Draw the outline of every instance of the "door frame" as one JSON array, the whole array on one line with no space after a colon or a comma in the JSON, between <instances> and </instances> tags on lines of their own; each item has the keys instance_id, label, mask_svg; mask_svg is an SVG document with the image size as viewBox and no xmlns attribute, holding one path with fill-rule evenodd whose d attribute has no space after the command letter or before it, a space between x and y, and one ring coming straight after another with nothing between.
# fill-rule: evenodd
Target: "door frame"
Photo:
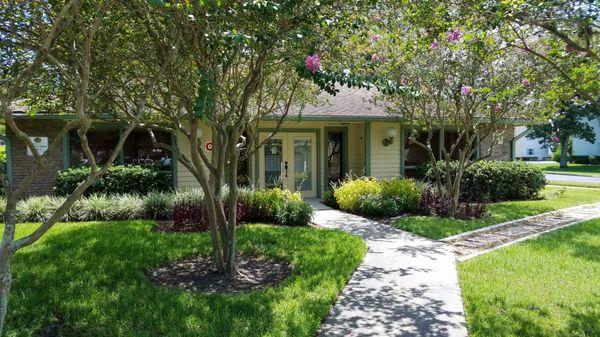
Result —
<instances>
[{"instance_id":1,"label":"door frame","mask_svg":"<svg viewBox=\"0 0 600 337\"><path fill-rule=\"evenodd\" d=\"M323 174L321 163L322 158L321 151L321 129L317 128L281 128L278 130L275 128L258 128L258 134L263 133L276 132L276 134L293 133L312 133L316 135L316 144L315 148L316 154L316 193L317 197L321 198L321 181ZM260 159L259 151L257 151L253 154L254 166L254 185L260 186L260 169L259 165Z\"/></svg>"},{"instance_id":2,"label":"door frame","mask_svg":"<svg viewBox=\"0 0 600 337\"><path fill-rule=\"evenodd\" d=\"M342 132L343 138L343 153L342 168L343 172L342 176L345 176L349 171L349 157L348 146L349 142L348 137L348 127L324 127L324 137L323 152L324 172L325 190L330 190L327 176L329 171L328 154L328 132Z\"/></svg>"}]
</instances>

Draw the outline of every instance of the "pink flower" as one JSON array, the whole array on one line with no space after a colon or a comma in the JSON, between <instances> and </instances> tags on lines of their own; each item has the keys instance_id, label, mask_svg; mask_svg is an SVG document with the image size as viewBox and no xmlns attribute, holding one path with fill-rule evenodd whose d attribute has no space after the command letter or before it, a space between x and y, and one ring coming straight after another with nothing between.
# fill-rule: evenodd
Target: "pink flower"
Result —
<instances>
[{"instance_id":1,"label":"pink flower","mask_svg":"<svg viewBox=\"0 0 600 337\"><path fill-rule=\"evenodd\" d=\"M552 142L557 143L561 142L560 141L560 138L557 136L552 136L551 138Z\"/></svg>"},{"instance_id":2,"label":"pink flower","mask_svg":"<svg viewBox=\"0 0 600 337\"><path fill-rule=\"evenodd\" d=\"M461 89L461 94L464 95L468 95L472 93L473 89L471 86L462 86Z\"/></svg>"},{"instance_id":3,"label":"pink flower","mask_svg":"<svg viewBox=\"0 0 600 337\"><path fill-rule=\"evenodd\" d=\"M455 41L459 40L462 34L459 28L456 28L450 32L448 38L448 40L452 42Z\"/></svg>"},{"instance_id":4,"label":"pink flower","mask_svg":"<svg viewBox=\"0 0 600 337\"><path fill-rule=\"evenodd\" d=\"M502 107L501 105L497 105L495 106L494 107L494 112L500 112L502 111Z\"/></svg>"},{"instance_id":5,"label":"pink flower","mask_svg":"<svg viewBox=\"0 0 600 337\"><path fill-rule=\"evenodd\" d=\"M380 41L381 36L378 34L373 34L371 38L371 42L374 43L378 41L379 39Z\"/></svg>"},{"instance_id":6,"label":"pink flower","mask_svg":"<svg viewBox=\"0 0 600 337\"><path fill-rule=\"evenodd\" d=\"M439 46L439 42L436 40L435 40L431 43L430 48L431 49L437 49Z\"/></svg>"},{"instance_id":7,"label":"pink flower","mask_svg":"<svg viewBox=\"0 0 600 337\"><path fill-rule=\"evenodd\" d=\"M523 86L528 87L532 84L531 83L529 79L525 78L521 81L521 82Z\"/></svg>"},{"instance_id":8,"label":"pink flower","mask_svg":"<svg viewBox=\"0 0 600 337\"><path fill-rule=\"evenodd\" d=\"M305 60L305 67L314 74L320 70L321 65L320 61L320 57L316 54L312 54L314 55L308 55Z\"/></svg>"},{"instance_id":9,"label":"pink flower","mask_svg":"<svg viewBox=\"0 0 600 337\"><path fill-rule=\"evenodd\" d=\"M371 58L371 62L373 63L380 62L381 59L380 59L379 55L375 54L372 54Z\"/></svg>"}]
</instances>

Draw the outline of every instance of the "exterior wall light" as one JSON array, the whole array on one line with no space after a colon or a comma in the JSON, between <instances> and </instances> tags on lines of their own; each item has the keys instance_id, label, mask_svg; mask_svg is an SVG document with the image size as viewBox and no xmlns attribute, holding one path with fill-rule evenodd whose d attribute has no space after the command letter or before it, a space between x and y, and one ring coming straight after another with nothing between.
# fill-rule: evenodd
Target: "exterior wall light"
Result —
<instances>
[{"instance_id":1,"label":"exterior wall light","mask_svg":"<svg viewBox=\"0 0 600 337\"><path fill-rule=\"evenodd\" d=\"M386 133L387 138L384 138L383 141L383 146L386 147L392 144L394 139L397 135L397 131L396 128L392 127L389 127Z\"/></svg>"}]
</instances>

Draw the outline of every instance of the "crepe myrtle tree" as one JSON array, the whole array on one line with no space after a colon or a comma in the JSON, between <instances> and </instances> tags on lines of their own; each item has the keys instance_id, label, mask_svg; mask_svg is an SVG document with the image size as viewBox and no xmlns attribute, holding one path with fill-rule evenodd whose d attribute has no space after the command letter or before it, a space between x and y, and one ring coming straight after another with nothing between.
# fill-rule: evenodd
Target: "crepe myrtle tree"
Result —
<instances>
[{"instance_id":1,"label":"crepe myrtle tree","mask_svg":"<svg viewBox=\"0 0 600 337\"><path fill-rule=\"evenodd\" d=\"M546 99L555 100L554 111L561 109L564 102L575 96L592 104L599 105L600 88L600 2L593 0L560 0L552 1L540 0L518 1L473 0L460 3L458 12L462 14L462 19L482 29L496 31L503 39L507 47L523 52L536 58L545 63L548 72L553 75L554 79L547 88Z\"/></svg>"},{"instance_id":2,"label":"crepe myrtle tree","mask_svg":"<svg viewBox=\"0 0 600 337\"><path fill-rule=\"evenodd\" d=\"M559 164L561 168L567 167L568 163L568 142L573 137L579 138L591 143L596 141L595 133L593 128L588 122L589 120L600 117L600 108L594 104L586 103L582 103L578 100L572 100L561 109L554 114L550 116L547 122L534 125L531 128L532 132L526 136L530 139L540 138L540 143L554 151L558 149L560 143L560 160Z\"/></svg>"},{"instance_id":3,"label":"crepe myrtle tree","mask_svg":"<svg viewBox=\"0 0 600 337\"><path fill-rule=\"evenodd\" d=\"M204 204L208 217L215 264L219 273L228 277L236 277L236 209L238 193L237 178L238 162L249 156L275 134L260 140L257 125L266 118L275 121L277 131L293 107L301 112L302 103L316 99L317 88L300 77L295 70L296 65L317 52L330 31L346 25L346 16L360 10L357 4L366 5L366 1L298 1L153 1L154 6L149 8L142 6L138 7L138 16L148 19L145 28L162 36L168 36L169 48L174 51L173 62L167 70L167 77L160 85L160 94L153 96L152 107L155 112L152 122L146 125L156 145L172 151L180 163L190 171L204 192ZM172 145L157 143L152 132L158 129L168 130L177 134L176 143ZM210 155L204 150L204 141L211 141L213 145ZM228 198L224 200L224 184L229 187ZM211 133L199 133L201 128L210 129Z\"/></svg>"},{"instance_id":4,"label":"crepe myrtle tree","mask_svg":"<svg viewBox=\"0 0 600 337\"><path fill-rule=\"evenodd\" d=\"M529 111L538 106L538 101L533 98L534 86L528 60L520 55L500 48L494 36L485 32L467 32L455 27L440 35L417 39L401 48L395 48L394 35L406 32L389 31L389 35L384 34L366 50L372 54L385 55L387 59L384 63L380 58L372 58L376 71L404 85L403 89L383 97L387 104L390 112L408 120L409 126L409 141L425 150L436 175L438 188L451 199L450 216L455 216L459 203L461 180L466 169L478 159L489 157L506 130L515 119L526 117ZM456 130L457 136L455 140L441 148L441 158L436 152L432 143L434 133L445 128ZM452 169L451 161L456 163L456 171ZM444 161L440 168L440 160Z\"/></svg>"},{"instance_id":5,"label":"crepe myrtle tree","mask_svg":"<svg viewBox=\"0 0 600 337\"><path fill-rule=\"evenodd\" d=\"M141 39L146 36L131 28L137 25L127 20L119 4L109 1L70 1L0 3L0 12L1 67L0 108L7 128L17 141L25 143L32 154L33 169L16 185L8 179L5 168L0 172L6 201L6 207L0 252L0 335L3 329L8 309L8 300L12 282L11 265L13 254L20 249L35 243L59 221L81 195L113 164L128 135L145 116L147 99L169 59L155 60L154 66L143 68L125 63L136 56L131 53L130 44L134 41L145 44ZM30 233L20 238L15 238L17 203L24 198L32 184L50 164L50 160L59 154L63 137L70 132L75 132L80 140L82 150L89 162L91 172L64 201L53 214ZM50 146L45 153L38 153L28 133L15 122L12 106L15 102L30 106L29 114L34 114L42 110L47 113L67 113L74 117L67 121L57 134L49 139ZM93 121L100 113L122 120L120 116L128 114L136 117L123 124L123 131L105 163L97 163L89 144L87 133ZM107 94L114 91L130 94L118 105L102 100Z\"/></svg>"}]
</instances>

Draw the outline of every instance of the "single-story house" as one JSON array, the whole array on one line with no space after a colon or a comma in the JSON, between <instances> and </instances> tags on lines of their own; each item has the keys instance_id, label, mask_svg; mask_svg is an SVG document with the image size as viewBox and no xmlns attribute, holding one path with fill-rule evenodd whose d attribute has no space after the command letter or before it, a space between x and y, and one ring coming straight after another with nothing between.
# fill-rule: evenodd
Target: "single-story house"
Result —
<instances>
[{"instance_id":1,"label":"single-story house","mask_svg":"<svg viewBox=\"0 0 600 337\"><path fill-rule=\"evenodd\" d=\"M329 183L342 179L348 174L388 178L414 175L418 166L428 161L426 152L408 139L406 124L400 117L389 114L383 106L373 103L371 91L343 89L336 97L324 96L318 105L301 108L301 116L297 114L289 115L277 134L240 167L240 181L263 187L282 185L291 190L300 191L304 197L317 197L329 187ZM164 151L153 147L150 139L145 131L136 129L128 139L118 159L118 164L131 164L154 165L169 171L174 187L187 188L199 186L188 170ZM86 164L86 160L80 149L76 135L67 135L62 141L62 149L50 166L32 186L30 194L51 194L58 170ZM69 116L40 114L30 116L23 111L15 114L15 119L20 127L32 136L41 151L49 146L48 142L59 130ZM14 183L19 183L33 167L33 160L24 142L14 141L9 130L7 135L9 176ZM108 150L116 143L120 125L97 121L89 135L90 143L98 161L102 162ZM508 123L490 157L497 160L514 160L514 126ZM441 149L450 145L457 136L456 132L449 128L435 132L432 144L435 152L441 157ZM264 120L259 125L260 137L265 138L276 129L276 120ZM205 151L210 154L211 148L209 127L202 130ZM163 142L172 142L177 135L157 133ZM178 143L185 149L186 141L181 138Z\"/></svg>"},{"instance_id":2,"label":"single-story house","mask_svg":"<svg viewBox=\"0 0 600 337\"><path fill-rule=\"evenodd\" d=\"M515 139L515 147L514 154L516 159L530 161L535 161L550 160L552 156L552 152L549 148L542 143L540 143L541 139L539 138L531 139L525 136ZM528 126L515 126L515 135L520 135L528 132Z\"/></svg>"}]
</instances>

